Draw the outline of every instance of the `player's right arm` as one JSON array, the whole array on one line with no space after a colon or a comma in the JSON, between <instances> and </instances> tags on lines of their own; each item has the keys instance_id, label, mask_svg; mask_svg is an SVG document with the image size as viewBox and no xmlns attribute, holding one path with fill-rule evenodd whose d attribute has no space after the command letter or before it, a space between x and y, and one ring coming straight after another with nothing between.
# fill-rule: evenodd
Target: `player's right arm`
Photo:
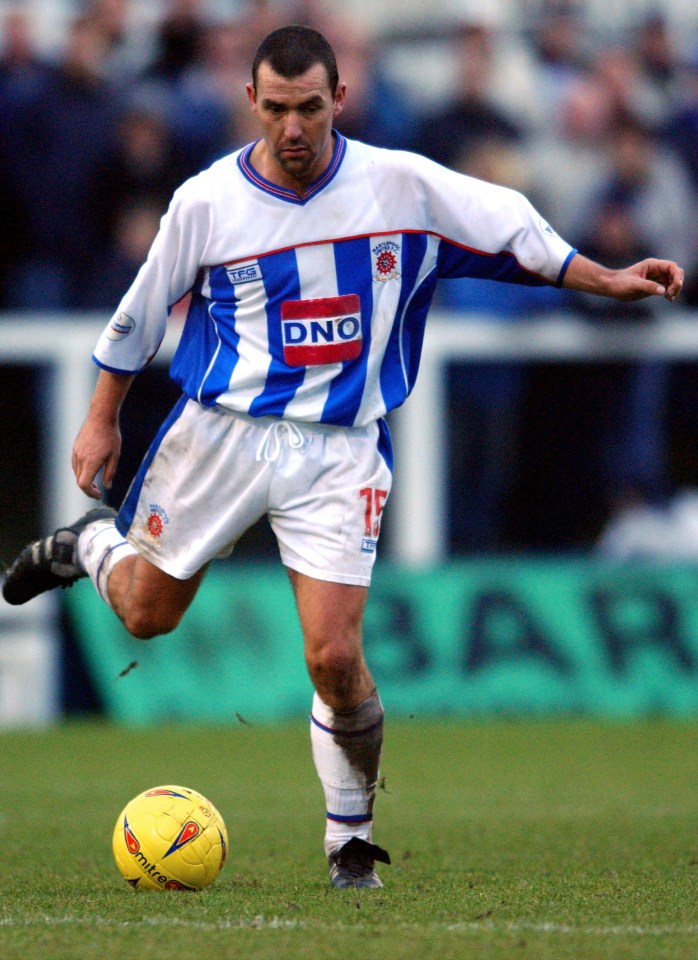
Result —
<instances>
[{"instance_id":1,"label":"player's right arm","mask_svg":"<svg viewBox=\"0 0 698 960\"><path fill-rule=\"evenodd\" d=\"M169 309L192 285L200 265L208 234L208 205L202 201L197 184L200 178L193 178L176 191L146 260L98 342L93 358L101 369L85 421L74 443L72 465L77 484L84 493L95 499L101 498L97 478L101 469L103 487L111 488L121 452L119 417L121 406L136 375L147 366L157 352L164 335Z\"/></svg>"},{"instance_id":2,"label":"player's right arm","mask_svg":"<svg viewBox=\"0 0 698 960\"><path fill-rule=\"evenodd\" d=\"M570 263L563 282L564 287L609 297L624 301L634 301L653 296L662 296L671 301L676 300L682 290L684 279L684 271L673 261L649 258L621 269L610 269L577 254Z\"/></svg>"},{"instance_id":3,"label":"player's right arm","mask_svg":"<svg viewBox=\"0 0 698 960\"><path fill-rule=\"evenodd\" d=\"M114 373L127 374L138 373L145 369L156 354L164 337L171 308L191 289L206 255L206 248L210 227L208 179L203 174L190 179L175 192L145 261L98 341L93 356L98 366Z\"/></svg>"},{"instance_id":4,"label":"player's right arm","mask_svg":"<svg viewBox=\"0 0 698 960\"><path fill-rule=\"evenodd\" d=\"M100 500L101 494L97 481L98 473L103 470L102 483L108 490L112 484L121 452L121 433L119 423L119 415L122 404L134 379L134 375L118 374L102 369L98 378L86 418L75 441L72 454L72 466L77 484L86 495Z\"/></svg>"}]
</instances>

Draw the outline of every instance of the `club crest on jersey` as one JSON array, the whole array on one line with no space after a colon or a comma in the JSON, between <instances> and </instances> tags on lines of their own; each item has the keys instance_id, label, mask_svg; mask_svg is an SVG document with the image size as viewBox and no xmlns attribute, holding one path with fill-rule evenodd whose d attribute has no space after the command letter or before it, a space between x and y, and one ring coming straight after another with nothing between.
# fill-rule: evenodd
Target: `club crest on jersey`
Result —
<instances>
[{"instance_id":1,"label":"club crest on jersey","mask_svg":"<svg viewBox=\"0 0 698 960\"><path fill-rule=\"evenodd\" d=\"M384 282L393 279L400 279L400 273L396 270L400 249L399 244L390 240L381 242L372 248L373 260L373 281Z\"/></svg>"},{"instance_id":2,"label":"club crest on jersey","mask_svg":"<svg viewBox=\"0 0 698 960\"><path fill-rule=\"evenodd\" d=\"M159 541L164 531L165 526L169 524L169 518L165 510L158 504L150 504L148 516L145 523L145 531L152 544L159 545Z\"/></svg>"},{"instance_id":3,"label":"club crest on jersey","mask_svg":"<svg viewBox=\"0 0 698 960\"><path fill-rule=\"evenodd\" d=\"M291 367L317 365L351 361L360 355L362 347L362 334L360 300L357 294L350 294L342 296L282 302L281 319L284 362Z\"/></svg>"}]
</instances>

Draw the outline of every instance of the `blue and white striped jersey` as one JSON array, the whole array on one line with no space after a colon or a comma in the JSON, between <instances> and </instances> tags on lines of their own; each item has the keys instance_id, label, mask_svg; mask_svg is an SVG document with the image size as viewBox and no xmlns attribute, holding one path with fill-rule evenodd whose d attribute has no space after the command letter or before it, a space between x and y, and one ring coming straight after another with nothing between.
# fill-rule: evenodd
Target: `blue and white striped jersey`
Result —
<instances>
[{"instance_id":1,"label":"blue and white striped jersey","mask_svg":"<svg viewBox=\"0 0 698 960\"><path fill-rule=\"evenodd\" d=\"M427 314L439 277L472 277L528 284L560 283L574 250L553 232L522 194L450 171L421 156L373 147L336 135L332 162L303 198L262 178L249 163L253 144L220 160L176 190L147 260L98 342L93 359L105 369L129 374L141 370L156 352L163 338L170 306L191 290L190 308L170 372L187 396L206 406L218 405L253 416L273 416L338 425L366 425L402 403L415 384Z\"/></svg>"}]
</instances>

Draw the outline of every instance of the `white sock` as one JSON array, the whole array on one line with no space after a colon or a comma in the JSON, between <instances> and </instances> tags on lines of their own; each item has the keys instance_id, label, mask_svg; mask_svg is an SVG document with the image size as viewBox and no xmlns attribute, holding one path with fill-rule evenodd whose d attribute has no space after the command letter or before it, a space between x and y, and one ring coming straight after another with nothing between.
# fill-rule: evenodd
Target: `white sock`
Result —
<instances>
[{"instance_id":1,"label":"white sock","mask_svg":"<svg viewBox=\"0 0 698 960\"><path fill-rule=\"evenodd\" d=\"M126 541L116 528L113 519L101 519L88 524L80 535L76 550L78 562L93 582L98 593L107 604L111 606L107 587L109 577L115 565L127 556L136 555L137 551Z\"/></svg>"},{"instance_id":2,"label":"white sock","mask_svg":"<svg viewBox=\"0 0 698 960\"><path fill-rule=\"evenodd\" d=\"M383 735L383 709L378 693L374 694L352 711L344 713L336 712L321 700L318 694L314 695L311 719L311 741L314 763L325 793L327 815L325 841L325 851L328 855L337 850L354 836L371 843L373 810L377 784Z\"/></svg>"}]
</instances>

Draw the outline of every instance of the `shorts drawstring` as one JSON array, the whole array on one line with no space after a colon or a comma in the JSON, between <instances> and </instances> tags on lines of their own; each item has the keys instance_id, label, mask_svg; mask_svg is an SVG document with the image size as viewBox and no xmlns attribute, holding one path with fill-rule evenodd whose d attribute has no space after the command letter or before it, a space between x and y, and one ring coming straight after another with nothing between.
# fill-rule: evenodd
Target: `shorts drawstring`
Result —
<instances>
[{"instance_id":1,"label":"shorts drawstring","mask_svg":"<svg viewBox=\"0 0 698 960\"><path fill-rule=\"evenodd\" d=\"M256 459L258 463L263 459L268 462L272 462L278 459L281 449L281 436L285 431L289 446L293 449L300 449L304 443L303 435L294 422L281 419L269 424L257 448Z\"/></svg>"}]
</instances>

